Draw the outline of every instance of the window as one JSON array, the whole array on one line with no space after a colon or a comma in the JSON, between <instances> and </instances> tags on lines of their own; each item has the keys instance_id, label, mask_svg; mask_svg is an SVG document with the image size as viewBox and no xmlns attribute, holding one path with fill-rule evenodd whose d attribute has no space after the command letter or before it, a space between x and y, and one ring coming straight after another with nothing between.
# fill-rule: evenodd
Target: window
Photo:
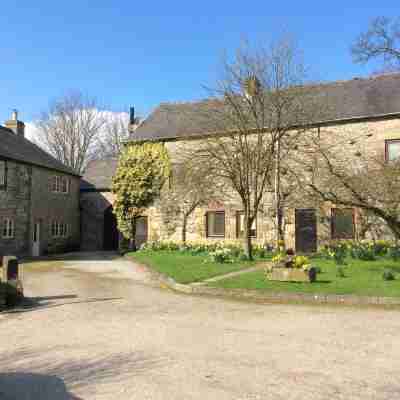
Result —
<instances>
[{"instance_id":1,"label":"window","mask_svg":"<svg viewBox=\"0 0 400 400\"><path fill-rule=\"evenodd\" d=\"M331 233L333 239L354 239L354 213L353 209L345 209L333 208L331 212L332 212L331 225Z\"/></svg>"},{"instance_id":2,"label":"window","mask_svg":"<svg viewBox=\"0 0 400 400\"><path fill-rule=\"evenodd\" d=\"M50 229L51 229L51 236L55 238L58 237L64 237L62 238L68 237L69 225L58 221L53 220L55 221L52 221Z\"/></svg>"},{"instance_id":3,"label":"window","mask_svg":"<svg viewBox=\"0 0 400 400\"><path fill-rule=\"evenodd\" d=\"M244 212L240 211L241 212L237 212L236 221L236 228L237 238L242 238L244 235ZM255 219L252 224L250 231L250 235L255 238L257 234L256 223L256 219Z\"/></svg>"},{"instance_id":4,"label":"window","mask_svg":"<svg viewBox=\"0 0 400 400\"><path fill-rule=\"evenodd\" d=\"M60 192L60 176L53 176L52 181L52 191L55 192Z\"/></svg>"},{"instance_id":5,"label":"window","mask_svg":"<svg viewBox=\"0 0 400 400\"><path fill-rule=\"evenodd\" d=\"M62 182L61 188L62 193L69 193L70 184L70 180L68 178L64 177L61 182Z\"/></svg>"},{"instance_id":6,"label":"window","mask_svg":"<svg viewBox=\"0 0 400 400\"><path fill-rule=\"evenodd\" d=\"M385 143L385 153L386 161L389 161L400 160L400 139L397 139L393 140L386 140Z\"/></svg>"},{"instance_id":7,"label":"window","mask_svg":"<svg viewBox=\"0 0 400 400\"><path fill-rule=\"evenodd\" d=\"M216 212L207 212L206 215L206 229L207 237L224 237L225 235L225 212L223 211L218 211Z\"/></svg>"},{"instance_id":8,"label":"window","mask_svg":"<svg viewBox=\"0 0 400 400\"><path fill-rule=\"evenodd\" d=\"M56 221L52 221L51 226L51 236L54 237L58 237L58 222Z\"/></svg>"},{"instance_id":9,"label":"window","mask_svg":"<svg viewBox=\"0 0 400 400\"><path fill-rule=\"evenodd\" d=\"M3 221L2 232L2 237L7 239L12 238L14 238L15 231L14 228L14 220L9 218L5 218Z\"/></svg>"},{"instance_id":10,"label":"window","mask_svg":"<svg viewBox=\"0 0 400 400\"><path fill-rule=\"evenodd\" d=\"M0 160L0 190L5 190L7 185L7 165L6 161L2 160Z\"/></svg>"}]
</instances>

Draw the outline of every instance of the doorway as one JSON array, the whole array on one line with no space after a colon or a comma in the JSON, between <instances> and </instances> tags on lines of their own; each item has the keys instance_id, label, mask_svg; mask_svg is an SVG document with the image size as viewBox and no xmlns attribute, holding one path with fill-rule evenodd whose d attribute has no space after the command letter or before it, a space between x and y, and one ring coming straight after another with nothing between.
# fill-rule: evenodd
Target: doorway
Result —
<instances>
[{"instance_id":1,"label":"doorway","mask_svg":"<svg viewBox=\"0 0 400 400\"><path fill-rule=\"evenodd\" d=\"M316 209L296 209L295 214L295 232L296 248L296 252L303 253L313 253L317 251L317 224Z\"/></svg>"},{"instance_id":2,"label":"doorway","mask_svg":"<svg viewBox=\"0 0 400 400\"><path fill-rule=\"evenodd\" d=\"M111 206L104 211L104 216L103 239L103 250L110 251L114 251L118 250L119 246L119 232L117 226L117 222L116 217L113 212L113 207Z\"/></svg>"},{"instance_id":3,"label":"doorway","mask_svg":"<svg viewBox=\"0 0 400 400\"><path fill-rule=\"evenodd\" d=\"M32 255L33 257L37 257L40 256L40 242L41 230L41 226L40 222L36 222L33 224L32 241Z\"/></svg>"}]
</instances>

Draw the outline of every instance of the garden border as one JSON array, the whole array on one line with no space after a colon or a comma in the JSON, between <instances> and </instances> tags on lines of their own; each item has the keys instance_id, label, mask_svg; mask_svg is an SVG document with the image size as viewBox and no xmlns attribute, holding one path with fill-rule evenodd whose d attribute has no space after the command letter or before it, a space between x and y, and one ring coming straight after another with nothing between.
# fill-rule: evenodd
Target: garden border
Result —
<instances>
[{"instance_id":1,"label":"garden border","mask_svg":"<svg viewBox=\"0 0 400 400\"><path fill-rule=\"evenodd\" d=\"M229 289L206 286L199 283L183 284L177 282L172 278L152 269L145 264L134 261L128 255L124 256L133 263L139 264L149 270L154 277L158 279L161 285L177 292L194 295L199 295L230 298L240 300L253 301L259 303L295 303L318 304L361 306L371 305L374 306L387 306L400 305L400 297L361 296L357 295L321 294L278 292L267 292L255 289L244 289L240 288L234 289Z\"/></svg>"}]
</instances>

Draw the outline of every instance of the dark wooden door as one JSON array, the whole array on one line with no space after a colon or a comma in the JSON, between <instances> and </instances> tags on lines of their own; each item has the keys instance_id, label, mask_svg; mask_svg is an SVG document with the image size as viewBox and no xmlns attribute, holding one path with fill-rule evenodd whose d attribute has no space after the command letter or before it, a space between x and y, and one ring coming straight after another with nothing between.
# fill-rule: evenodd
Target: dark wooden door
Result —
<instances>
[{"instance_id":1,"label":"dark wooden door","mask_svg":"<svg viewBox=\"0 0 400 400\"><path fill-rule=\"evenodd\" d=\"M119 232L117 226L117 221L115 215L113 214L113 210L112 205L105 210L104 215L104 224L103 249L109 251L118 250L119 244Z\"/></svg>"},{"instance_id":2,"label":"dark wooden door","mask_svg":"<svg viewBox=\"0 0 400 400\"><path fill-rule=\"evenodd\" d=\"M317 226L316 209L296 209L295 216L295 230L296 248L296 252L305 253L312 253L317 251Z\"/></svg>"},{"instance_id":3,"label":"dark wooden door","mask_svg":"<svg viewBox=\"0 0 400 400\"><path fill-rule=\"evenodd\" d=\"M147 242L148 234L148 221L147 217L143 216L144 217L139 217L136 222L136 238L135 242L137 249L140 249L141 245L146 242Z\"/></svg>"}]
</instances>

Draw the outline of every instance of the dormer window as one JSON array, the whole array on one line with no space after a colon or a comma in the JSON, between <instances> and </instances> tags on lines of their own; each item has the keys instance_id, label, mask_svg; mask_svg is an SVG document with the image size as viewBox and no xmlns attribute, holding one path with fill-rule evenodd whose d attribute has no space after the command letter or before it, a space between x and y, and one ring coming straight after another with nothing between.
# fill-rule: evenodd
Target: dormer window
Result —
<instances>
[{"instance_id":1,"label":"dormer window","mask_svg":"<svg viewBox=\"0 0 400 400\"><path fill-rule=\"evenodd\" d=\"M0 160L0 190L5 190L7 185L7 165L6 161L2 160Z\"/></svg>"},{"instance_id":2,"label":"dormer window","mask_svg":"<svg viewBox=\"0 0 400 400\"><path fill-rule=\"evenodd\" d=\"M395 139L391 140L386 140L385 145L385 153L386 161L391 161L400 160L400 139Z\"/></svg>"}]
</instances>

